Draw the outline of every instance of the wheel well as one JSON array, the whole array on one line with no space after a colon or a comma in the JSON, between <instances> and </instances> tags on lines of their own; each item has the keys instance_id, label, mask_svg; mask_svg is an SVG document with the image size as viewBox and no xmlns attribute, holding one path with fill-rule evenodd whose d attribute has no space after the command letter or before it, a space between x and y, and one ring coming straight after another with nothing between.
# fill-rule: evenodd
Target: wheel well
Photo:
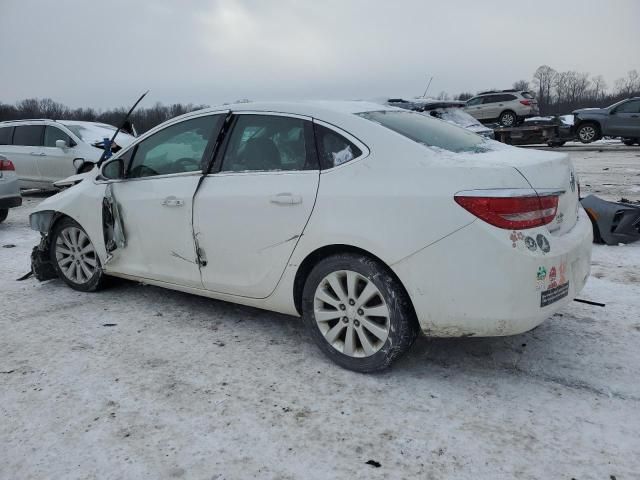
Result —
<instances>
[{"instance_id":1,"label":"wheel well","mask_svg":"<svg viewBox=\"0 0 640 480\"><path fill-rule=\"evenodd\" d=\"M579 121L577 125L575 127L576 131L583 125L587 124L591 124L597 128L598 134L601 134L601 127L600 123L596 120L592 120L588 119L587 120L583 120Z\"/></svg>"},{"instance_id":2,"label":"wheel well","mask_svg":"<svg viewBox=\"0 0 640 480\"><path fill-rule=\"evenodd\" d=\"M417 318L412 301L407 291L402 282L391 268L383 261L378 257L363 249L349 245L341 244L335 244L322 247L310 253L301 263L296 273L293 290L294 302L296 309L301 316L302 314L302 296L305 283L308 276L312 269L323 259L333 255L345 253L352 253L368 257L382 264L398 283L403 290L409 303L414 318Z\"/></svg>"}]
</instances>

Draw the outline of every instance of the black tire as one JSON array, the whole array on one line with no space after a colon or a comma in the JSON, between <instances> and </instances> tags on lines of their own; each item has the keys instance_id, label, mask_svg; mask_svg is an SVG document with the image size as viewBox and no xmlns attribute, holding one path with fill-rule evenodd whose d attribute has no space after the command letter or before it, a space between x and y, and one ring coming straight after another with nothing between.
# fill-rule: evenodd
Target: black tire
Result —
<instances>
[{"instance_id":1,"label":"black tire","mask_svg":"<svg viewBox=\"0 0 640 480\"><path fill-rule=\"evenodd\" d=\"M628 146L632 146L636 143L638 143L638 139L628 138L626 138L622 140L623 144Z\"/></svg>"},{"instance_id":2,"label":"black tire","mask_svg":"<svg viewBox=\"0 0 640 480\"><path fill-rule=\"evenodd\" d=\"M51 233L49 248L49 258L58 276L72 288L79 291L88 292L96 291L104 285L105 278L100 261L96 253L93 258L95 264L95 269L91 276L84 274L85 279L79 282L72 279L63 272L57 258L57 253L58 239L63 242L62 232L70 228L80 230L88 238L88 236L84 230L79 224L69 217L65 217L56 223ZM60 246L67 248L64 244Z\"/></svg>"},{"instance_id":3,"label":"black tire","mask_svg":"<svg viewBox=\"0 0 640 480\"><path fill-rule=\"evenodd\" d=\"M0 209L0 223L1 223L7 218L8 214L8 209Z\"/></svg>"},{"instance_id":4,"label":"black tire","mask_svg":"<svg viewBox=\"0 0 640 480\"><path fill-rule=\"evenodd\" d=\"M499 119L500 124L506 127L513 127L517 126L518 122L518 118L515 112L507 110L500 114Z\"/></svg>"},{"instance_id":5,"label":"black tire","mask_svg":"<svg viewBox=\"0 0 640 480\"><path fill-rule=\"evenodd\" d=\"M591 143L601 138L599 126L593 122L582 122L578 127L576 131L576 135L579 141L586 144Z\"/></svg>"},{"instance_id":6,"label":"black tire","mask_svg":"<svg viewBox=\"0 0 640 480\"><path fill-rule=\"evenodd\" d=\"M394 361L409 349L419 334L419 326L407 294L399 282L392 274L387 267L368 257L350 253L332 255L322 260L312 269L305 282L302 297L303 320L310 335L326 356L344 368L363 373L378 371L388 368ZM376 287L388 310L388 336L376 352L368 356L350 356L340 351L326 340L315 318L316 291L329 275L343 271L351 271L362 277L362 281L370 282ZM363 348L361 333L354 332L353 342ZM361 327L356 319L354 328L359 327L361 332L365 330L363 322ZM337 319L333 326L343 321L346 317ZM361 311L358 307L358 316Z\"/></svg>"},{"instance_id":7,"label":"black tire","mask_svg":"<svg viewBox=\"0 0 640 480\"><path fill-rule=\"evenodd\" d=\"M563 146L566 142L564 141L550 141L546 144L548 144L548 146L555 148Z\"/></svg>"}]
</instances>

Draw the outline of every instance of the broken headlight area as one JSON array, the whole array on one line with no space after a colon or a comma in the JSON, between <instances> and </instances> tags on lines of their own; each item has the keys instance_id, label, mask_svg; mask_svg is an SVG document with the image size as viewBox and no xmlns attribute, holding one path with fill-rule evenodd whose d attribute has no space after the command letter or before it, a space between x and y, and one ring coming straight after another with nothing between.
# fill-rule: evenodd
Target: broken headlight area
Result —
<instances>
[{"instance_id":1,"label":"broken headlight area","mask_svg":"<svg viewBox=\"0 0 640 480\"><path fill-rule=\"evenodd\" d=\"M44 234L48 234L51 225L54 217L55 212L51 210L46 210L48 211L43 211L32 213L29 217L30 226L33 230L38 231Z\"/></svg>"}]
</instances>

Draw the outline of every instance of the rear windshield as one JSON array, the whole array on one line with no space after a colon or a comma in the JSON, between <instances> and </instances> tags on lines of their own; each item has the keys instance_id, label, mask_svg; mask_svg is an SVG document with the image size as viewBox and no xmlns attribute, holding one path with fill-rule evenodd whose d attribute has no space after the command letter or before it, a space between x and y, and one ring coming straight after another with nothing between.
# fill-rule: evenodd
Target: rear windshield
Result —
<instances>
[{"instance_id":1,"label":"rear windshield","mask_svg":"<svg viewBox=\"0 0 640 480\"><path fill-rule=\"evenodd\" d=\"M526 99L533 99L535 98L531 93L527 92L522 92L521 95Z\"/></svg>"},{"instance_id":2,"label":"rear windshield","mask_svg":"<svg viewBox=\"0 0 640 480\"><path fill-rule=\"evenodd\" d=\"M407 111L377 111L360 113L359 116L379 124L404 136L416 142L429 147L436 147L455 152L484 151L483 145L484 141L481 137L464 129L419 113Z\"/></svg>"}]
</instances>

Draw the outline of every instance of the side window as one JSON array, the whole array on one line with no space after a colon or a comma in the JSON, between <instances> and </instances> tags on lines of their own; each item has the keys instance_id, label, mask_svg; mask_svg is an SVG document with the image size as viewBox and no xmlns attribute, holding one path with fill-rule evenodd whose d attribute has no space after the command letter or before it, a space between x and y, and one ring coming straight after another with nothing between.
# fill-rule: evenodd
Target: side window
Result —
<instances>
[{"instance_id":1,"label":"side window","mask_svg":"<svg viewBox=\"0 0 640 480\"><path fill-rule=\"evenodd\" d=\"M617 108L615 113L640 113L640 101L630 101L621 105Z\"/></svg>"},{"instance_id":2,"label":"side window","mask_svg":"<svg viewBox=\"0 0 640 480\"><path fill-rule=\"evenodd\" d=\"M136 178L177 173L198 171L202 169L202 163L206 148L213 134L218 132L224 120L224 116L219 114L200 117L174 124L158 132L144 140L135 147L134 155L129 167L127 178Z\"/></svg>"},{"instance_id":3,"label":"side window","mask_svg":"<svg viewBox=\"0 0 640 480\"><path fill-rule=\"evenodd\" d=\"M56 147L56 140L64 140L67 146L73 146L74 143L70 137L64 132L60 129L56 127L50 126L46 126L45 130L44 141L44 147Z\"/></svg>"},{"instance_id":4,"label":"side window","mask_svg":"<svg viewBox=\"0 0 640 480\"><path fill-rule=\"evenodd\" d=\"M31 125L27 126L16 126L13 137L13 145L28 146L42 146L42 134L45 127L41 125Z\"/></svg>"},{"instance_id":5,"label":"side window","mask_svg":"<svg viewBox=\"0 0 640 480\"><path fill-rule=\"evenodd\" d=\"M11 144L13 129L15 127L2 127L4 128L0 128L0 145L9 145Z\"/></svg>"},{"instance_id":6,"label":"side window","mask_svg":"<svg viewBox=\"0 0 640 480\"><path fill-rule=\"evenodd\" d=\"M504 95L499 95L499 100L497 101L503 102L507 102L511 101L516 100L516 97L514 95L508 94L502 94Z\"/></svg>"},{"instance_id":7,"label":"side window","mask_svg":"<svg viewBox=\"0 0 640 480\"><path fill-rule=\"evenodd\" d=\"M488 95L484 97L483 98L483 104L487 104L496 103L499 101L499 95Z\"/></svg>"},{"instance_id":8,"label":"side window","mask_svg":"<svg viewBox=\"0 0 640 480\"><path fill-rule=\"evenodd\" d=\"M227 145L222 162L221 171L251 171L296 170L317 169L317 161L311 133L311 122L301 119L282 116L260 115L246 114L248 115L238 115Z\"/></svg>"},{"instance_id":9,"label":"side window","mask_svg":"<svg viewBox=\"0 0 640 480\"><path fill-rule=\"evenodd\" d=\"M315 124L315 128L316 138L321 165L324 170L347 162L362 155L362 151L351 142L336 132L321 125Z\"/></svg>"},{"instance_id":10,"label":"side window","mask_svg":"<svg viewBox=\"0 0 640 480\"><path fill-rule=\"evenodd\" d=\"M481 104L483 99L481 98L483 97L477 97L469 100L467 103L468 106L473 106Z\"/></svg>"}]
</instances>

